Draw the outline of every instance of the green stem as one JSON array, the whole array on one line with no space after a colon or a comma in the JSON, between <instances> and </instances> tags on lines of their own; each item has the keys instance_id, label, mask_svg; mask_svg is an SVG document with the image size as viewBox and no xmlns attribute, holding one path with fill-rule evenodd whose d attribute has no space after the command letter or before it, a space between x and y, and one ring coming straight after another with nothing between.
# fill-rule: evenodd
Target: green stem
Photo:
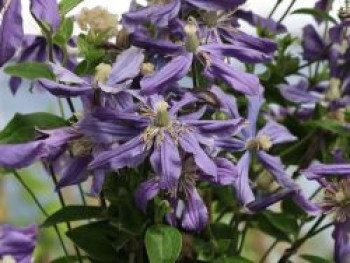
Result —
<instances>
[{"instance_id":1,"label":"green stem","mask_svg":"<svg viewBox=\"0 0 350 263\"><path fill-rule=\"evenodd\" d=\"M271 18L276 11L278 7L279 7L283 0L277 0L276 3L268 16L268 18Z\"/></svg>"},{"instance_id":2,"label":"green stem","mask_svg":"<svg viewBox=\"0 0 350 263\"><path fill-rule=\"evenodd\" d=\"M49 217L49 215L41 204L40 202L31 189L24 181L21 176L17 171L13 171L13 173L15 177L22 186L28 193L31 197L34 202L45 217ZM54 225L54 229L58 238L65 255L68 256L69 256L68 251L65 245L61 234L59 230L57 225Z\"/></svg>"},{"instance_id":3,"label":"green stem","mask_svg":"<svg viewBox=\"0 0 350 263\"><path fill-rule=\"evenodd\" d=\"M296 2L296 0L292 0L290 4L287 8L286 10L278 21L278 23L280 23L286 18L290 11L293 7Z\"/></svg>"},{"instance_id":4,"label":"green stem","mask_svg":"<svg viewBox=\"0 0 350 263\"><path fill-rule=\"evenodd\" d=\"M317 228L324 220L327 217L323 214L315 223L307 233L305 236L294 242L294 244L288 249L286 249L283 255L278 262L279 263L284 263L288 262L289 258L294 255L305 242L314 236L333 225L333 223L328 224L318 229Z\"/></svg>"},{"instance_id":5,"label":"green stem","mask_svg":"<svg viewBox=\"0 0 350 263\"><path fill-rule=\"evenodd\" d=\"M55 187L57 187L58 183L57 178L54 171L52 164L49 164L49 171L52 179L54 183ZM61 190L56 189L59 199L60 203L62 208L65 208L67 206L66 204L62 193ZM80 263L84 262L82 260L81 254L79 248L75 245L74 244L74 249L78 258L78 260ZM66 224L69 231L73 230L72 229L71 225L69 221L67 221Z\"/></svg>"},{"instance_id":6,"label":"green stem","mask_svg":"<svg viewBox=\"0 0 350 263\"><path fill-rule=\"evenodd\" d=\"M264 254L260 260L259 263L264 263L268 257L269 255L272 251L277 245L279 241L277 240L275 240L269 248Z\"/></svg>"}]
</instances>

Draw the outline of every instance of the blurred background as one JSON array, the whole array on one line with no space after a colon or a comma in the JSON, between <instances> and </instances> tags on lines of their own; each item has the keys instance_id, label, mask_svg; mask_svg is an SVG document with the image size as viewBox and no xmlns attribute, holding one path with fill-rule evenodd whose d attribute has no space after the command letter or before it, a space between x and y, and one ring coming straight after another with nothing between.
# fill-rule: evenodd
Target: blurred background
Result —
<instances>
[{"instance_id":1,"label":"blurred background","mask_svg":"<svg viewBox=\"0 0 350 263\"><path fill-rule=\"evenodd\" d=\"M31 92L29 83L24 82L16 95L12 95L8 86L8 77L4 73L0 71L0 131L16 112L27 113L44 111L59 114L56 98L46 93L35 90ZM26 193L18 182L9 174L5 176L0 176L0 222L9 222L18 226L29 224L35 222L42 222L44 218L38 209L34 205L30 196ZM40 164L20 172L26 183L34 189L36 194L49 213L56 211L59 207L57 195L53 191L53 183L42 170ZM128 9L131 0L106 0L102 1L90 0L86 0L71 12L71 15L77 14L82 7L94 7L101 4L111 12L120 15ZM303 250L308 250L331 259L332 247L333 244L330 231L314 238ZM311 23L316 25L310 16L302 15L290 15L284 20L284 24L294 36L300 36L303 28L306 24ZM248 258L254 259L254 255L257 250L261 254L268 248L273 241L268 238L263 238L261 234L253 232L249 234L251 245L246 252ZM43 230L40 235L40 246L37 252L43 258L40 262L46 262L45 258L54 257L55 253L48 255L47 251L55 246L55 239L52 230ZM248 10L251 10L263 16L267 16L275 4L277 0L248 0L244 7ZM24 26L26 34L40 34L40 31L29 13L29 0L22 0L23 6ZM65 195L69 198L68 202L75 203L81 202L78 194L74 188L66 190ZM314 6L316 0L297 0L293 8L294 9L309 7L310 8ZM278 20L287 8L291 1L289 0L284 0L273 17ZM310 194L314 191L314 186L308 182L301 182ZM334 14L343 3L343 0L335 0ZM254 30L243 23L243 28L248 32L255 34ZM267 262L276 262L273 253ZM296 49L292 51L300 54L300 50ZM75 101L76 107L79 107L79 102ZM77 27L75 32L79 33ZM67 115L69 111L65 108Z\"/></svg>"}]
</instances>

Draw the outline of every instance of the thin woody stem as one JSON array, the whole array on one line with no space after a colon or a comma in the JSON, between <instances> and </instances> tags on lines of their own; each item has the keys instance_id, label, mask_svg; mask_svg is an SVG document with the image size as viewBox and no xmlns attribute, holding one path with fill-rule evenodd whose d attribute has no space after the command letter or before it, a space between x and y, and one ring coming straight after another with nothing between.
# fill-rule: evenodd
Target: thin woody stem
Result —
<instances>
[{"instance_id":1,"label":"thin woody stem","mask_svg":"<svg viewBox=\"0 0 350 263\"><path fill-rule=\"evenodd\" d=\"M15 177L22 186L28 193L31 197L36 205L46 218L50 216L49 215L36 196L29 186L28 186L17 171L13 171L13 173ZM60 243L65 255L68 256L68 251L64 243L63 238L59 230L57 225L55 225L53 226Z\"/></svg>"},{"instance_id":2,"label":"thin woody stem","mask_svg":"<svg viewBox=\"0 0 350 263\"><path fill-rule=\"evenodd\" d=\"M49 164L48 166L50 174L54 183L55 187L58 185L57 177L56 176L52 164ZM62 192L60 190L56 189L59 199L60 203L62 207L63 208L65 208L67 206L64 199ZM78 260L80 263L84 262L82 260L81 254L79 248L75 245L74 244L74 249L78 258ZM71 225L69 221L67 221L66 224L69 231L72 230L72 229Z\"/></svg>"}]
</instances>

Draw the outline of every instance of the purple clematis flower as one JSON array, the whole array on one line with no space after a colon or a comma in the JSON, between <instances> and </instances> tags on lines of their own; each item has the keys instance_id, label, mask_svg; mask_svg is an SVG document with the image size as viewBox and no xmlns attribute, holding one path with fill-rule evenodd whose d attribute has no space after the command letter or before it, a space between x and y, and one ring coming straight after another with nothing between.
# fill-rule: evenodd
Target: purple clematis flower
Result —
<instances>
[{"instance_id":1,"label":"purple clematis flower","mask_svg":"<svg viewBox=\"0 0 350 263\"><path fill-rule=\"evenodd\" d=\"M312 25L308 25L303 28L303 35L302 40L303 38L302 44L304 52L303 55L303 59L306 60L324 60L328 59L328 56L326 50L327 46L325 42L316 30Z\"/></svg>"},{"instance_id":2,"label":"purple clematis flower","mask_svg":"<svg viewBox=\"0 0 350 263\"><path fill-rule=\"evenodd\" d=\"M12 226L8 225L0 225L0 261L4 262L30 263L33 262L33 254L36 244L38 229L37 225L32 225L25 228L16 228Z\"/></svg>"},{"instance_id":3,"label":"purple clematis flower","mask_svg":"<svg viewBox=\"0 0 350 263\"><path fill-rule=\"evenodd\" d=\"M255 26L261 27L263 29L268 29L270 33L277 34L285 33L287 30L285 26L280 23L276 22L273 20L269 18L265 18L256 14L255 15L252 11L238 10L236 14L236 16L245 21L249 23L250 25Z\"/></svg>"},{"instance_id":4,"label":"purple clematis flower","mask_svg":"<svg viewBox=\"0 0 350 263\"><path fill-rule=\"evenodd\" d=\"M0 39L1 37L0 46L0 68L8 61L13 57L16 51L20 45L24 34L22 26L21 5L21 0L0 0Z\"/></svg>"},{"instance_id":5,"label":"purple clematis flower","mask_svg":"<svg viewBox=\"0 0 350 263\"><path fill-rule=\"evenodd\" d=\"M165 192L172 210L166 217L168 222L175 226L182 225L180 226L189 231L200 231L206 226L208 219L208 212L206 207L196 188L196 182L200 180L204 180L217 185L230 185L236 180L237 176L236 167L229 161L224 158L217 158L213 160L217 168L217 177L215 178L207 174L200 168L196 166L195 161L192 156L186 154L182 160L182 168L180 176L176 183L169 189ZM147 203L161 192L162 188L160 184L161 178L157 176L141 184L135 193L135 201L138 206L145 211L147 207ZM156 171L156 174L161 174L161 171Z\"/></svg>"},{"instance_id":6,"label":"purple clematis flower","mask_svg":"<svg viewBox=\"0 0 350 263\"><path fill-rule=\"evenodd\" d=\"M159 177L159 184L162 189L171 189L179 178L181 171L181 164L180 151L184 152L192 155L197 166L213 178L217 178L217 168L214 162L206 152L205 148L212 146L213 138L217 136L226 136L231 133L235 134L242 129L244 122L242 118L233 119L228 121L220 121L200 120L204 114L204 110L187 115L178 115L181 108L193 104L197 99L187 92L182 99L169 105L162 96L152 96L144 100L138 108L138 112L126 113L119 113L109 112L105 109L101 109L94 114L95 119L88 116L82 120L78 126L81 131L96 139L112 145L110 150L101 153L96 156L90 165L90 169L110 168L116 170L126 167L136 167L149 155L152 167Z\"/></svg>"},{"instance_id":7,"label":"purple clematis flower","mask_svg":"<svg viewBox=\"0 0 350 263\"><path fill-rule=\"evenodd\" d=\"M109 76L105 83L100 83L90 79L91 78L83 78L76 75L70 71L57 64L49 64L56 78L56 82L46 79L39 79L35 86L45 89L55 96L72 97L78 96L91 95L95 88L99 88L106 93L110 93L113 94L121 92L129 88L134 80L139 74L144 59L143 50L133 47L122 52L117 58L111 69Z\"/></svg>"},{"instance_id":8,"label":"purple clematis flower","mask_svg":"<svg viewBox=\"0 0 350 263\"><path fill-rule=\"evenodd\" d=\"M344 263L349 259L350 253L349 247L350 243L349 237L350 231L350 207L349 203L350 197L350 166L342 156L341 150L334 153L336 162L336 164L324 164L316 162L312 163L309 168L302 171L302 172L308 179L317 181L324 189L324 198L321 204L324 212L334 214L334 227L333 238L335 239L334 254L334 259L336 263ZM327 177L333 177L336 176L336 180L328 180Z\"/></svg>"},{"instance_id":9,"label":"purple clematis flower","mask_svg":"<svg viewBox=\"0 0 350 263\"><path fill-rule=\"evenodd\" d=\"M270 57L262 53L252 49L248 49L237 45L221 44L218 43L206 44L201 43L198 34L198 29L194 21L190 21L183 29L187 36L184 44L177 44L163 40L156 40L148 36L142 31L135 32L132 36L132 41L134 45L142 47L148 46L151 47L158 46L157 51L162 50L163 55L172 55L170 62L163 67L157 72L153 74L145 76L140 83L141 89L141 93L147 95L155 94L163 91L175 82L180 80L187 75L190 70L192 63L200 62L204 68L203 74L208 80L213 81L221 79L233 89L248 95L255 95L259 93L259 80L255 75L239 71L224 61L223 56L233 57L243 62L250 63L256 63L268 60Z\"/></svg>"},{"instance_id":10,"label":"purple clematis flower","mask_svg":"<svg viewBox=\"0 0 350 263\"><path fill-rule=\"evenodd\" d=\"M310 213L318 213L319 210L317 206L310 203L306 198L299 187L286 172L280 158L268 154L267 152L272 146L284 143L295 141L297 138L290 133L285 127L270 119L265 126L259 131L256 130L256 125L260 109L263 103L262 94L254 97L249 97L248 114L249 128L242 130L242 136L239 138L218 138L215 145L220 149L228 151L239 151L244 153L237 164L238 177L234 184L238 198L244 207L256 200L249 181L249 169L253 157L256 157L258 162L270 173L281 186L287 189L293 189L294 193L293 198L304 210Z\"/></svg>"},{"instance_id":11,"label":"purple clematis flower","mask_svg":"<svg viewBox=\"0 0 350 263\"><path fill-rule=\"evenodd\" d=\"M46 38L42 36L25 35L23 39L20 52L18 56L14 60L19 63L31 61L40 62L44 63L48 61L47 46L48 44ZM57 46L55 44L53 47L53 58L56 63L61 63L64 59L63 51ZM9 85L13 94L15 94L22 83L22 79L17 77L11 77ZM67 61L67 68L72 69L76 66L76 62L74 58L69 57ZM75 44L71 42L67 44L74 46L73 45Z\"/></svg>"}]
</instances>

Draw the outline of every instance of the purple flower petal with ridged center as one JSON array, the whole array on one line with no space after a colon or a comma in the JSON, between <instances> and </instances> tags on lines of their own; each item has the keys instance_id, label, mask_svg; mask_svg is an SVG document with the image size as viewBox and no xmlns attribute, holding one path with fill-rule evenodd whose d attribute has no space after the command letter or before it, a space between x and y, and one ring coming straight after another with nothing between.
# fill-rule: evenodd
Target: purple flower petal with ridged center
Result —
<instances>
[{"instance_id":1,"label":"purple flower petal with ridged center","mask_svg":"<svg viewBox=\"0 0 350 263\"><path fill-rule=\"evenodd\" d=\"M216 97L220 105L220 111L225 112L231 118L239 118L238 106L237 105L236 98L233 96L226 93L220 88L214 85L210 88L210 92L212 92Z\"/></svg>"},{"instance_id":2,"label":"purple flower petal with ridged center","mask_svg":"<svg viewBox=\"0 0 350 263\"><path fill-rule=\"evenodd\" d=\"M258 132L257 137L264 135L268 135L273 145L290 142L297 140L297 137L296 137L289 132L288 129L283 126L272 120L269 120L267 124Z\"/></svg>"},{"instance_id":3,"label":"purple flower petal with ridged center","mask_svg":"<svg viewBox=\"0 0 350 263\"><path fill-rule=\"evenodd\" d=\"M84 156L80 157L75 157L70 160L69 161L66 165L62 173L62 175L56 186L56 190L59 190L64 187L78 184L83 182L87 180L88 178L89 173L88 172L87 167L91 160L91 156Z\"/></svg>"},{"instance_id":4,"label":"purple flower petal with ridged center","mask_svg":"<svg viewBox=\"0 0 350 263\"><path fill-rule=\"evenodd\" d=\"M246 2L246 0L184 0L188 3L194 6L205 10L214 11L222 10L235 9Z\"/></svg>"},{"instance_id":5,"label":"purple flower petal with ridged center","mask_svg":"<svg viewBox=\"0 0 350 263\"><path fill-rule=\"evenodd\" d=\"M46 90L50 93L56 96L63 97L75 97L79 96L88 95L92 93L93 91L91 87L92 86L71 86L63 84L61 84L45 79L39 79L34 85L38 88L42 88Z\"/></svg>"},{"instance_id":6,"label":"purple flower petal with ridged center","mask_svg":"<svg viewBox=\"0 0 350 263\"><path fill-rule=\"evenodd\" d=\"M277 34L284 33L287 31L286 27L279 23L269 18L265 18L256 14L255 14L251 11L239 10L236 12L236 16L244 20L253 26L258 26L264 29L268 29L270 33Z\"/></svg>"},{"instance_id":7,"label":"purple flower petal with ridged center","mask_svg":"<svg viewBox=\"0 0 350 263\"><path fill-rule=\"evenodd\" d=\"M178 55L184 52L185 52L184 46L183 45L174 43L167 40L163 40L155 39L149 36L148 36L147 32L143 32L142 30L138 30L130 36L130 40L133 45L146 50L151 53L153 53L161 55Z\"/></svg>"},{"instance_id":8,"label":"purple flower petal with ridged center","mask_svg":"<svg viewBox=\"0 0 350 263\"><path fill-rule=\"evenodd\" d=\"M236 193L238 199L243 206L245 206L255 200L255 197L249 183L249 173L250 161L251 157L249 152L246 152L240 159L237 164L237 171L238 175L237 180L234 182L234 186Z\"/></svg>"},{"instance_id":9,"label":"purple flower petal with ridged center","mask_svg":"<svg viewBox=\"0 0 350 263\"><path fill-rule=\"evenodd\" d=\"M191 66L193 58L193 54L187 53L177 57L173 59L167 64L157 72L152 75L144 77L141 81L140 85L141 87L141 93L145 95L149 95L159 93L163 91L172 84L182 79L188 72Z\"/></svg>"},{"instance_id":10,"label":"purple flower petal with ridged center","mask_svg":"<svg viewBox=\"0 0 350 263\"><path fill-rule=\"evenodd\" d=\"M51 25L52 29L55 31L59 28L60 22L60 15L57 0L31 0L30 9L31 13L39 20L45 21L46 22Z\"/></svg>"},{"instance_id":11,"label":"purple flower petal with ridged center","mask_svg":"<svg viewBox=\"0 0 350 263\"><path fill-rule=\"evenodd\" d=\"M181 161L179 152L172 138L166 133L164 139L162 143L159 147L156 146L150 158L150 160L153 169L159 178L159 187L162 189L169 189L175 185L178 180L180 176L181 170Z\"/></svg>"},{"instance_id":12,"label":"purple flower petal with ridged center","mask_svg":"<svg viewBox=\"0 0 350 263\"><path fill-rule=\"evenodd\" d=\"M31 142L23 144L4 145L0 145L0 166L13 169L17 169L26 167L30 165L40 158L45 155L45 150L43 142L39 141Z\"/></svg>"},{"instance_id":13,"label":"purple flower petal with ridged center","mask_svg":"<svg viewBox=\"0 0 350 263\"><path fill-rule=\"evenodd\" d=\"M5 256L9 256L13 258L15 262L22 263L28 263L33 262L33 254L37 241L38 227L35 225L31 225L27 227L23 228L16 228L10 225L0 225L0 259Z\"/></svg>"},{"instance_id":14,"label":"purple flower petal with ridged center","mask_svg":"<svg viewBox=\"0 0 350 263\"><path fill-rule=\"evenodd\" d=\"M258 213L264 210L270 206L292 195L293 195L295 190L291 188L285 188L280 191L271 195L265 197L260 200L257 200L247 205L246 209L248 209L248 212L254 213Z\"/></svg>"},{"instance_id":15,"label":"purple flower petal with ridged center","mask_svg":"<svg viewBox=\"0 0 350 263\"><path fill-rule=\"evenodd\" d=\"M109 77L107 84L111 86L122 83L129 80L133 80L140 72L141 65L144 61L144 57L143 50L138 48L132 47L122 52L118 57L116 61L113 65Z\"/></svg>"},{"instance_id":16,"label":"purple flower petal with ridged center","mask_svg":"<svg viewBox=\"0 0 350 263\"><path fill-rule=\"evenodd\" d=\"M303 58L306 60L322 60L327 59L328 56L326 51L326 45L324 41L321 36L317 33L316 29L311 25L308 25L303 28L303 39L302 43L304 51L303 54Z\"/></svg>"},{"instance_id":17,"label":"purple flower petal with ridged center","mask_svg":"<svg viewBox=\"0 0 350 263\"><path fill-rule=\"evenodd\" d=\"M216 158L214 161L217 166L217 178L214 178L210 176L208 176L202 173L200 177L216 185L233 185L238 176L237 169L235 165L230 161L224 158Z\"/></svg>"},{"instance_id":18,"label":"purple flower petal with ridged center","mask_svg":"<svg viewBox=\"0 0 350 263\"><path fill-rule=\"evenodd\" d=\"M231 45L214 43L215 44L211 44L205 45L200 47L199 50L218 56L233 57L244 63L258 63L267 62L271 60L272 58L271 56L265 53L260 52L256 50L247 48L240 46Z\"/></svg>"},{"instance_id":19,"label":"purple flower petal with ridged center","mask_svg":"<svg viewBox=\"0 0 350 263\"><path fill-rule=\"evenodd\" d=\"M236 119L219 121L221 120L212 120L214 121L206 120L187 120L182 122L186 124L189 126L195 127L202 135L207 136L231 136L235 135L240 132L247 122L241 118Z\"/></svg>"},{"instance_id":20,"label":"purple flower petal with ridged center","mask_svg":"<svg viewBox=\"0 0 350 263\"><path fill-rule=\"evenodd\" d=\"M180 136L179 141L181 147L184 151L193 155L196 164L201 170L207 174L216 178L217 176L217 168L215 164L208 156L200 146L195 134L188 132L186 134L182 134L182 136Z\"/></svg>"},{"instance_id":21,"label":"purple flower petal with ridged center","mask_svg":"<svg viewBox=\"0 0 350 263\"><path fill-rule=\"evenodd\" d=\"M307 81L301 80L301 81L294 85L293 85L282 84L278 86L282 96L289 101L293 103L302 104L310 103L314 103L319 102L321 98L315 94L310 93L308 90L309 85Z\"/></svg>"},{"instance_id":22,"label":"purple flower petal with ridged center","mask_svg":"<svg viewBox=\"0 0 350 263\"><path fill-rule=\"evenodd\" d=\"M209 64L207 64L203 73L206 77L213 81L217 79L221 79L225 82L232 88L246 95L253 96L259 94L260 88L259 78L253 74L242 72L236 69L224 62L221 58L211 55Z\"/></svg>"},{"instance_id":23,"label":"purple flower petal with ridged center","mask_svg":"<svg viewBox=\"0 0 350 263\"><path fill-rule=\"evenodd\" d=\"M143 141L138 137L136 137L123 144L118 146L114 149L113 149L99 153L90 164L89 167L90 170L93 170L101 168L111 168L115 170L120 169L124 167L135 167L139 165L145 159L148 154L148 150L145 150L145 145Z\"/></svg>"},{"instance_id":24,"label":"purple flower petal with ridged center","mask_svg":"<svg viewBox=\"0 0 350 263\"><path fill-rule=\"evenodd\" d=\"M23 36L22 19L21 12L21 0L6 0L2 1L1 0L0 11L4 15L0 21L0 68L8 61L12 58L16 51L21 45L22 40Z\"/></svg>"},{"instance_id":25,"label":"purple flower petal with ridged center","mask_svg":"<svg viewBox=\"0 0 350 263\"><path fill-rule=\"evenodd\" d=\"M208 212L206 207L196 188L192 187L188 187L186 193L187 191L187 199L185 203L185 207L182 216L182 227L187 230L190 231L200 231L204 228L207 223L208 219Z\"/></svg>"},{"instance_id":26,"label":"purple flower petal with ridged center","mask_svg":"<svg viewBox=\"0 0 350 263\"><path fill-rule=\"evenodd\" d=\"M76 124L76 126L80 131L94 140L94 141L106 144L114 143L116 140L123 141L129 140L138 135L142 132L135 127L118 124L116 121L116 119L108 121L102 121L96 118L90 114L86 114L83 119Z\"/></svg>"},{"instance_id":27,"label":"purple flower petal with ridged center","mask_svg":"<svg viewBox=\"0 0 350 263\"><path fill-rule=\"evenodd\" d=\"M275 51L277 50L278 46L275 42L267 38L256 37L251 35L249 35L241 31L237 31L237 29L233 30L229 30L225 27L221 27L217 30L219 30L220 36L228 42L239 47L243 47L257 51L263 52L264 54L272 56Z\"/></svg>"},{"instance_id":28,"label":"purple flower petal with ridged center","mask_svg":"<svg viewBox=\"0 0 350 263\"><path fill-rule=\"evenodd\" d=\"M105 171L102 169L98 169L93 171L93 180L91 186L90 194L93 196L99 196L102 190L104 181L105 179Z\"/></svg>"},{"instance_id":29,"label":"purple flower petal with ridged center","mask_svg":"<svg viewBox=\"0 0 350 263\"><path fill-rule=\"evenodd\" d=\"M122 21L123 24L130 33L134 32L137 27L145 23L149 22L159 27L164 27L168 26L169 22L177 16L180 9L181 4L180 0L170 0L169 4L159 5L151 5L147 7L142 8L130 11L130 12L123 14Z\"/></svg>"},{"instance_id":30,"label":"purple flower petal with ridged center","mask_svg":"<svg viewBox=\"0 0 350 263\"><path fill-rule=\"evenodd\" d=\"M313 162L308 168L301 171L309 180L321 178L325 176L330 176L337 175L345 177L349 177L350 175L350 164L324 164L317 162Z\"/></svg>"},{"instance_id":31,"label":"purple flower petal with ridged center","mask_svg":"<svg viewBox=\"0 0 350 263\"><path fill-rule=\"evenodd\" d=\"M149 180L142 183L137 189L135 193L135 201L136 205L144 211L146 211L147 206L148 202L154 198L156 196L157 196L160 190L159 184L159 180L156 178L154 178Z\"/></svg>"}]
</instances>

